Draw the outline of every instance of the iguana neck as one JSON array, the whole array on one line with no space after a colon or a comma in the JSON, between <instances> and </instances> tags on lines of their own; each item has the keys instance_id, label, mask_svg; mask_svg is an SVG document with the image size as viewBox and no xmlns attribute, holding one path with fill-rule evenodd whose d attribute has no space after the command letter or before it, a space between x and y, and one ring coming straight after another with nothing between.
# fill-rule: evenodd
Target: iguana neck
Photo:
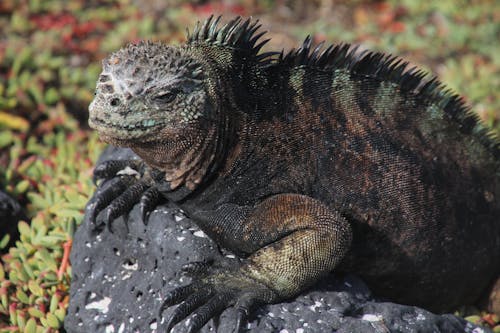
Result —
<instances>
[{"instance_id":1,"label":"iguana neck","mask_svg":"<svg viewBox=\"0 0 500 333\"><path fill-rule=\"evenodd\" d=\"M206 120L178 130L174 133L159 133L157 142L135 143L130 148L149 165L165 172L165 178L169 183L172 191L182 185L193 191L202 184L210 180L215 173L222 167L234 141L238 126L237 122L238 118L228 113L224 106L227 102L223 96L217 96L217 87L211 87L212 83L207 83L207 88L211 101L211 110ZM170 138L163 141L162 138Z\"/></svg>"},{"instance_id":2,"label":"iguana neck","mask_svg":"<svg viewBox=\"0 0 500 333\"><path fill-rule=\"evenodd\" d=\"M213 52L213 49L195 48L188 48L187 52L200 63L206 72L205 88L210 100L210 107L205 120L179 130L179 133L160 133L158 142L136 143L131 147L147 164L165 172L166 178L173 190L184 184L189 190L194 190L202 184L207 182L222 169L226 168L227 157L234 155L233 151L236 145L238 134L244 126L249 112L255 109L253 98L247 98L248 103L239 106L237 94L244 93L248 97L250 88L253 75L237 75L233 72L229 75L228 71L238 71L243 69L221 67L220 63L208 60L218 57L207 57L204 52ZM220 80L221 77L230 77L232 80ZM171 138L167 141L160 138Z\"/></svg>"}]
</instances>

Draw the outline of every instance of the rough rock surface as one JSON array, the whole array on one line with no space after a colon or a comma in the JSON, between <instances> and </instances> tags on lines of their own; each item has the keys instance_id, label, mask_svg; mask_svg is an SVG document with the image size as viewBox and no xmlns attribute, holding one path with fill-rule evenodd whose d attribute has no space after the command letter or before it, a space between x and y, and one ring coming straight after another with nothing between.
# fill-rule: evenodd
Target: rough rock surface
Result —
<instances>
[{"instance_id":1,"label":"rough rock surface","mask_svg":"<svg viewBox=\"0 0 500 333\"><path fill-rule=\"evenodd\" d=\"M191 261L197 261L231 255L220 249L187 218L174 208L163 205L152 212L146 224L142 222L136 206L127 218L120 218L112 224L113 234L106 227L94 232L87 217L75 234L71 256L73 274L68 312L65 322L66 332L163 332L162 327L173 309L167 309L159 316L163 295L174 287L189 282L189 278L178 274L182 265ZM288 302L264 306L256 311L247 327L249 332L469 332L479 333L488 331L451 314L437 315L416 307L396 304L376 299L362 281L353 275L332 277L319 283L311 290ZM218 332L232 332L234 324L234 310L227 309L216 324L211 320L202 332L211 332L216 326ZM131 157L131 150L110 148L104 153L105 159ZM183 323L175 327L174 332L183 332ZM98 217L97 224L102 223Z\"/></svg>"}]
</instances>

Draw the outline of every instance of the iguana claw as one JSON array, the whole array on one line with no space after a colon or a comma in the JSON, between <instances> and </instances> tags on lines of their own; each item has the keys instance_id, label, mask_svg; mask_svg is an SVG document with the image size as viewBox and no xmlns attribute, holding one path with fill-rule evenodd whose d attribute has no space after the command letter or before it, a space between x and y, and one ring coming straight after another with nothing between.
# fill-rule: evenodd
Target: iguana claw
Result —
<instances>
[{"instance_id":1,"label":"iguana claw","mask_svg":"<svg viewBox=\"0 0 500 333\"><path fill-rule=\"evenodd\" d=\"M248 313L247 313L244 311L238 310L236 322L235 327L233 333L239 333L243 324L247 319Z\"/></svg>"},{"instance_id":2,"label":"iguana claw","mask_svg":"<svg viewBox=\"0 0 500 333\"><path fill-rule=\"evenodd\" d=\"M249 315L254 307L259 304L258 298L252 297L242 297L235 306L237 310L237 315L235 327L233 332L236 333L240 332L241 329L248 319Z\"/></svg>"}]
</instances>

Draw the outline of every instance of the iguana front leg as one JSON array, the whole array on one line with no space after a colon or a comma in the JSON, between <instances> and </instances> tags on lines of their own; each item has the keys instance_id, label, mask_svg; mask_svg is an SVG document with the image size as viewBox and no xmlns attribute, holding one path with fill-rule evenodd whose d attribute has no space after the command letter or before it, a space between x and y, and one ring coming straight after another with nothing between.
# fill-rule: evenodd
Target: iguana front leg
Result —
<instances>
[{"instance_id":1,"label":"iguana front leg","mask_svg":"<svg viewBox=\"0 0 500 333\"><path fill-rule=\"evenodd\" d=\"M350 225L339 213L331 210L319 201L303 195L291 194L283 194L270 197L253 208L230 205L224 205L211 212L197 212L201 226L211 223L211 228L203 228L209 230L210 236L223 245L238 252L252 253L239 268L234 270L222 269L200 279L187 286L178 288L165 295L165 305L169 306L180 303L167 324L167 331L191 314L188 332L198 331L211 318L218 315L226 308L233 305L237 308L239 314L237 330L253 306L258 304L275 302L295 296L314 283L321 277L334 269L349 249L352 237Z\"/></svg>"}]
</instances>

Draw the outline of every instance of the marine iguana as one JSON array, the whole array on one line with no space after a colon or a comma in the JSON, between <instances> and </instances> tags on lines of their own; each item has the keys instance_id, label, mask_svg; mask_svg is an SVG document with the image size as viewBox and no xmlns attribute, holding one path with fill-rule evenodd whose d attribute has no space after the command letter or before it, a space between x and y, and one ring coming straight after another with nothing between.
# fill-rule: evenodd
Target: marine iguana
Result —
<instances>
[{"instance_id":1,"label":"marine iguana","mask_svg":"<svg viewBox=\"0 0 500 333\"><path fill-rule=\"evenodd\" d=\"M105 58L90 111L89 123L105 142L131 148L142 160L110 161L96 168L94 175L98 179L120 178L88 206L93 221L102 211L110 229L113 219L128 212L138 202L145 218L162 197L178 204L216 243L243 258L240 267L194 263L185 268L197 277L192 284L174 289L165 296L165 307L180 303L165 326L167 330L191 315L187 331L196 331L230 305L238 309L237 329L256 306L292 298L331 272L353 272L362 277L377 294L398 302L416 305L440 312L477 301L481 294L491 289L490 310L500 313L499 275L500 271L500 144L455 93L398 57L376 52L359 52L349 44L313 46L309 36L299 48L286 52L260 52L263 44L259 21L237 17L221 27L218 18L210 17L189 35L186 45L174 46L148 41L127 46Z\"/></svg>"}]
</instances>

